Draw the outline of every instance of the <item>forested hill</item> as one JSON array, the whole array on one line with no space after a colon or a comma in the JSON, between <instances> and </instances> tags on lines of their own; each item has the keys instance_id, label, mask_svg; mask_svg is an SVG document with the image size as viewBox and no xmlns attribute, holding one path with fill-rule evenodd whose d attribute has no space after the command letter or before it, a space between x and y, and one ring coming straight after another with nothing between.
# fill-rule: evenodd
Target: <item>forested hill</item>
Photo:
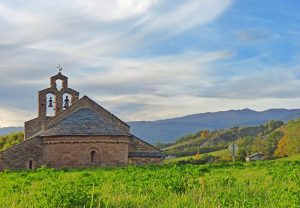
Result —
<instances>
[{"instance_id":1,"label":"forested hill","mask_svg":"<svg viewBox=\"0 0 300 208\"><path fill-rule=\"evenodd\" d=\"M174 155L178 157L194 155L199 152L201 154L207 153L223 149L227 149L229 144L233 141L239 146L238 157L240 160L244 160L247 155L254 153L261 152L268 158L274 158L279 157L292 156L300 153L300 119L291 121L285 124L280 121L270 121L262 125L254 127L237 127L221 130L210 131L206 130L200 131L195 134L189 134L177 139L174 143L164 144L160 144L160 146L164 151L166 155Z\"/></svg>"},{"instance_id":2,"label":"forested hill","mask_svg":"<svg viewBox=\"0 0 300 208\"><path fill-rule=\"evenodd\" d=\"M236 126L257 126L265 123L271 120L277 120L285 122L291 120L295 119L300 118L300 109L289 110L285 109L272 109L265 111L259 112L248 109L242 110L234 110L212 113L205 113L170 119L154 121L148 121L130 122L128 123L131 127L133 133L151 143L160 142L171 142L175 141L175 139L190 133L195 133L201 130L210 130L227 129Z\"/></svg>"},{"instance_id":3,"label":"forested hill","mask_svg":"<svg viewBox=\"0 0 300 208\"><path fill-rule=\"evenodd\" d=\"M243 142L246 140L250 143L257 143L261 141L266 141L269 136L273 136L273 132L277 131L284 126L284 123L280 121L270 121L262 125L253 127L235 127L223 130L213 130L215 131L203 130L198 132L194 134L188 134L176 140L175 142L167 144L161 144L160 148L161 147L164 151L166 155L187 156L193 155L199 152L200 154L212 152L217 150L226 149L232 141L236 141L239 145L243 146ZM274 146L276 146L283 133L276 133L276 141L270 140L270 142L274 143ZM250 152L263 151L259 149L252 149L247 152L248 154L252 153ZM272 154L274 153L275 149L274 149Z\"/></svg>"},{"instance_id":4,"label":"forested hill","mask_svg":"<svg viewBox=\"0 0 300 208\"><path fill-rule=\"evenodd\" d=\"M24 139L24 133L22 132L14 132L16 133L11 133L7 135L1 136L0 137L0 151L4 150L10 147L23 141Z\"/></svg>"}]
</instances>

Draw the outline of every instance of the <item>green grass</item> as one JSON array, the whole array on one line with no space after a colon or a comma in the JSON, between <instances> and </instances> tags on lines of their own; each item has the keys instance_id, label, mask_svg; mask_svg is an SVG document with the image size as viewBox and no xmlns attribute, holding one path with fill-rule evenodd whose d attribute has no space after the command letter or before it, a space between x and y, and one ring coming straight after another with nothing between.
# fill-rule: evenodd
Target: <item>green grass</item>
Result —
<instances>
[{"instance_id":1,"label":"green grass","mask_svg":"<svg viewBox=\"0 0 300 208\"><path fill-rule=\"evenodd\" d=\"M230 156L230 153L228 149L224 149L222 150L217 151L213 152L207 154L209 155L221 157L224 156Z\"/></svg>"},{"instance_id":2,"label":"green grass","mask_svg":"<svg viewBox=\"0 0 300 208\"><path fill-rule=\"evenodd\" d=\"M300 154L297 154L295 155L283 158L278 159L278 161L300 161Z\"/></svg>"},{"instance_id":3,"label":"green grass","mask_svg":"<svg viewBox=\"0 0 300 208\"><path fill-rule=\"evenodd\" d=\"M21 171L13 172L7 171L0 173L0 207L8 207L20 208L39 207L43 208L52 207L113 207L117 208L140 207L180 207L184 208L205 207L228 207L232 208L239 207L262 207L275 208L300 206L300 161L265 161L252 163L232 163L201 165L184 165L178 166L174 165L116 168L95 168L76 170L58 170L43 168L36 171Z\"/></svg>"},{"instance_id":4,"label":"green grass","mask_svg":"<svg viewBox=\"0 0 300 208\"><path fill-rule=\"evenodd\" d=\"M167 159L164 160L164 164L170 164L175 163L181 161L189 160L192 159L196 159L195 155L191 156L188 156L175 158ZM230 152L226 149L221 150L208 153L207 154L207 155L211 155L217 157L230 156Z\"/></svg>"}]
</instances>

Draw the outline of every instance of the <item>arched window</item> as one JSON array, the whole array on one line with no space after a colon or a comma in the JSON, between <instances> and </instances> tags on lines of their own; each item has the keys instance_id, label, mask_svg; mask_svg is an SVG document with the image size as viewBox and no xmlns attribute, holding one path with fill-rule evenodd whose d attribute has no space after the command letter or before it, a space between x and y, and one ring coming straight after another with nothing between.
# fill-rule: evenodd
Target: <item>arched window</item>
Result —
<instances>
[{"instance_id":1,"label":"arched window","mask_svg":"<svg viewBox=\"0 0 300 208\"><path fill-rule=\"evenodd\" d=\"M90 154L91 163L94 163L95 162L96 152L95 150L92 150Z\"/></svg>"},{"instance_id":2,"label":"arched window","mask_svg":"<svg viewBox=\"0 0 300 208\"><path fill-rule=\"evenodd\" d=\"M33 160L30 159L28 165L28 169L31 170L33 169Z\"/></svg>"}]
</instances>

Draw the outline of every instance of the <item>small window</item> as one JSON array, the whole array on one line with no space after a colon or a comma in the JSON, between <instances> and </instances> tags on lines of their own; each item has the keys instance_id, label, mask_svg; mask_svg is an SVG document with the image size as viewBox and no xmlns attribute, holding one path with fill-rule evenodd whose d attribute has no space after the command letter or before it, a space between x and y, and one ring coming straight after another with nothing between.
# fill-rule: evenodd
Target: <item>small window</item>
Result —
<instances>
[{"instance_id":1,"label":"small window","mask_svg":"<svg viewBox=\"0 0 300 208\"><path fill-rule=\"evenodd\" d=\"M33 169L33 161L31 160L29 160L28 168L31 170Z\"/></svg>"},{"instance_id":2,"label":"small window","mask_svg":"<svg viewBox=\"0 0 300 208\"><path fill-rule=\"evenodd\" d=\"M92 150L94 151L91 151L91 162L94 163L95 161L96 151Z\"/></svg>"}]
</instances>

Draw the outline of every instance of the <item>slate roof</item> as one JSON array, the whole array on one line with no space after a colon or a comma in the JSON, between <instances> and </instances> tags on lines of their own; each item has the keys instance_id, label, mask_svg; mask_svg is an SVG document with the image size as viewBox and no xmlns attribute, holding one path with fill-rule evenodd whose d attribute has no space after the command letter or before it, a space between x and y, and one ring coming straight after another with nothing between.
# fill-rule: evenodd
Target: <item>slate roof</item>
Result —
<instances>
[{"instance_id":1,"label":"slate roof","mask_svg":"<svg viewBox=\"0 0 300 208\"><path fill-rule=\"evenodd\" d=\"M56 123L45 131L41 132L40 136L52 136L75 135L126 135L131 136L127 132L118 127L111 122L101 117L94 111L88 108L82 108Z\"/></svg>"},{"instance_id":2,"label":"slate roof","mask_svg":"<svg viewBox=\"0 0 300 208\"><path fill-rule=\"evenodd\" d=\"M164 157L163 153L159 151L155 152L149 152L143 151L145 152L131 152L127 153L130 154L127 156L132 157L157 157L162 158Z\"/></svg>"},{"instance_id":3,"label":"slate roof","mask_svg":"<svg viewBox=\"0 0 300 208\"><path fill-rule=\"evenodd\" d=\"M260 153L255 153L253 154L248 156L248 158L251 158L257 156L264 156L264 154Z\"/></svg>"}]
</instances>

